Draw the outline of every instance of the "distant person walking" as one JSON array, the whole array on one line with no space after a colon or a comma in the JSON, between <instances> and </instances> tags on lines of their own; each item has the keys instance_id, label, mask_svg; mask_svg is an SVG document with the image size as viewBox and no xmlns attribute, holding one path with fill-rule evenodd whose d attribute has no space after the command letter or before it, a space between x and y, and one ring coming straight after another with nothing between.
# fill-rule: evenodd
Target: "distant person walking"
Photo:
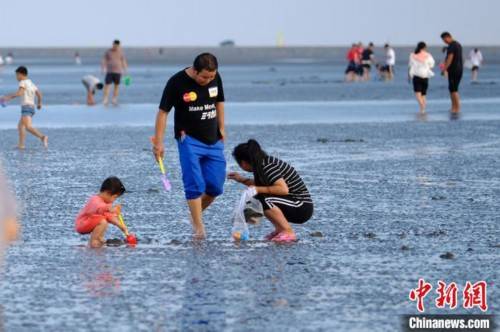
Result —
<instances>
[{"instance_id":1,"label":"distant person walking","mask_svg":"<svg viewBox=\"0 0 500 332\"><path fill-rule=\"evenodd\" d=\"M105 83L103 101L103 105L108 105L109 91L111 83L114 84L114 88L113 92L112 103L117 106L118 102L119 87L120 83L122 74L126 72L128 67L126 59L121 48L119 40L114 40L112 47L104 55L102 62L102 69L105 74Z\"/></svg>"},{"instance_id":2,"label":"distant person walking","mask_svg":"<svg viewBox=\"0 0 500 332\"><path fill-rule=\"evenodd\" d=\"M28 77L28 71L26 67L20 66L15 71L17 80L19 81L19 86L17 92L0 98L7 101L20 97L21 103L21 118L18 125L19 139L18 148L22 150L25 149L26 130L30 133L41 140L45 148L48 148L48 136L44 135L32 125L32 118L35 114L35 100L36 102L36 108L40 110L42 107L42 95L37 87Z\"/></svg>"},{"instance_id":3,"label":"distant person walking","mask_svg":"<svg viewBox=\"0 0 500 332\"><path fill-rule=\"evenodd\" d=\"M428 87L429 79L434 76L432 69L435 65L435 61L431 54L427 52L427 47L425 42L419 42L414 52L410 54L409 61L409 77L413 83L413 87L417 101L419 105L421 113L425 113L426 105L426 96Z\"/></svg>"},{"instance_id":4,"label":"distant person walking","mask_svg":"<svg viewBox=\"0 0 500 332\"><path fill-rule=\"evenodd\" d=\"M453 39L453 38L449 32L443 32L441 35L442 40L448 45L446 59L442 70L443 74L447 73L448 77L448 81L451 103L451 112L455 114L460 112L460 105L459 86L462 78L463 72L463 62L462 47L460 43Z\"/></svg>"},{"instance_id":5,"label":"distant person walking","mask_svg":"<svg viewBox=\"0 0 500 332\"><path fill-rule=\"evenodd\" d=\"M477 48L475 48L469 52L469 60L471 63L471 70L472 74L471 81L473 82L477 82L478 74L479 70L483 63L483 57L481 51Z\"/></svg>"},{"instance_id":6,"label":"distant person walking","mask_svg":"<svg viewBox=\"0 0 500 332\"><path fill-rule=\"evenodd\" d=\"M79 52L75 52L74 59L76 65L81 65L82 63L82 62Z\"/></svg>"},{"instance_id":7,"label":"distant person walking","mask_svg":"<svg viewBox=\"0 0 500 332\"><path fill-rule=\"evenodd\" d=\"M5 58L5 62L8 66L9 65L13 64L14 60L14 56L12 52L9 52Z\"/></svg>"},{"instance_id":8,"label":"distant person walking","mask_svg":"<svg viewBox=\"0 0 500 332\"><path fill-rule=\"evenodd\" d=\"M370 80L370 75L371 67L374 62L374 50L373 52L374 45L373 43L369 43L368 47L363 50L361 57L362 66L363 70L363 80L366 81Z\"/></svg>"},{"instance_id":9,"label":"distant person walking","mask_svg":"<svg viewBox=\"0 0 500 332\"><path fill-rule=\"evenodd\" d=\"M87 101L86 101L89 106L95 105L94 95L95 95L96 90L102 90L104 86L98 78L92 75L86 75L82 78L82 82L86 89L87 93Z\"/></svg>"}]
</instances>

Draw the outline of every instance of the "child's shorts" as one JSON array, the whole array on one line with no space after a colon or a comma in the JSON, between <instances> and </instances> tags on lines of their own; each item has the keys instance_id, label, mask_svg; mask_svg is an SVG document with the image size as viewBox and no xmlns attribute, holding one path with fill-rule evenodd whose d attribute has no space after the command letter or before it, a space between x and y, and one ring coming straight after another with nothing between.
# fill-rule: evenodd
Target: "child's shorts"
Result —
<instances>
[{"instance_id":1,"label":"child's shorts","mask_svg":"<svg viewBox=\"0 0 500 332\"><path fill-rule=\"evenodd\" d=\"M93 215L86 218L77 221L75 227L77 232L81 234L88 234L92 232L99 224L103 220L107 221L106 217L102 215Z\"/></svg>"},{"instance_id":2,"label":"child's shorts","mask_svg":"<svg viewBox=\"0 0 500 332\"><path fill-rule=\"evenodd\" d=\"M224 155L224 144L222 140L212 145L208 145L187 135L178 140L178 144L182 175L186 199L190 200L198 198L205 193L210 196L216 197L222 194L226 175L226 163Z\"/></svg>"},{"instance_id":3,"label":"child's shorts","mask_svg":"<svg viewBox=\"0 0 500 332\"><path fill-rule=\"evenodd\" d=\"M31 105L22 105L21 108L21 114L22 116L26 116L33 117L35 114L35 107Z\"/></svg>"}]
</instances>

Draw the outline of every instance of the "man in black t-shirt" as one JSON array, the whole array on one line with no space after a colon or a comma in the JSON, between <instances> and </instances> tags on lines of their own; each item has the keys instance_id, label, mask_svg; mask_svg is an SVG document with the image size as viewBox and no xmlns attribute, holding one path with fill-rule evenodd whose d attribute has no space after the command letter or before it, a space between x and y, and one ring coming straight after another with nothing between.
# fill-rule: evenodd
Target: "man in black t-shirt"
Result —
<instances>
[{"instance_id":1,"label":"man in black t-shirt","mask_svg":"<svg viewBox=\"0 0 500 332\"><path fill-rule=\"evenodd\" d=\"M224 156L224 145L223 141L225 137L224 114L224 94L222 80L217 71L218 65L216 57L209 53L204 53L197 56L192 66L177 73L169 79L164 90L156 120L153 152L157 160L164 157L164 136L167 120L167 116L171 109L175 107L174 123L175 137L178 143L179 154L185 193L191 214L194 234L195 238L201 239L205 237L204 225L202 219L202 211L210 205L216 197L222 194L225 179L226 163Z\"/></svg>"},{"instance_id":2,"label":"man in black t-shirt","mask_svg":"<svg viewBox=\"0 0 500 332\"><path fill-rule=\"evenodd\" d=\"M370 80L370 76L371 66L374 62L374 53L373 51L374 45L371 41L368 46L368 47L363 50L361 58L363 71L363 79L364 81L368 81Z\"/></svg>"},{"instance_id":3,"label":"man in black t-shirt","mask_svg":"<svg viewBox=\"0 0 500 332\"><path fill-rule=\"evenodd\" d=\"M451 107L451 111L454 115L460 112L460 104L459 87L463 72L463 64L462 47L460 43L453 39L453 38L449 32L443 32L441 35L442 40L448 45L446 53L446 59L442 71L444 76L446 73L448 78L450 96L452 105Z\"/></svg>"}]
</instances>

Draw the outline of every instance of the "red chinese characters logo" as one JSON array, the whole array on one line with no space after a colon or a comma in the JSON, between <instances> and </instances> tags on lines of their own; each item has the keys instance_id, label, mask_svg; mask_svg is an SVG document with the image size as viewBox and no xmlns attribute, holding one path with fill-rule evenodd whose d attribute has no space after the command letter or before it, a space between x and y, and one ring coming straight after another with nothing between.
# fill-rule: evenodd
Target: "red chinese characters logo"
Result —
<instances>
[{"instance_id":1,"label":"red chinese characters logo","mask_svg":"<svg viewBox=\"0 0 500 332\"><path fill-rule=\"evenodd\" d=\"M479 281L472 285L468 280L463 291L463 307L466 309L471 309L477 306L484 312L488 310L487 299L487 285L485 281Z\"/></svg>"},{"instance_id":2,"label":"red chinese characters logo","mask_svg":"<svg viewBox=\"0 0 500 332\"><path fill-rule=\"evenodd\" d=\"M469 281L467 281L463 290L463 308L468 309L478 308L484 312L488 310L487 299L487 283L484 281L480 281L473 284ZM436 292L438 295L435 301L435 306L442 309L448 307L453 310L458 306L458 285L454 282L447 284L443 281L439 280ZM410 291L409 296L409 300L417 302L417 310L420 312L424 312L424 299L432 291L432 285L421 278L418 282L418 287Z\"/></svg>"},{"instance_id":3,"label":"red chinese characters logo","mask_svg":"<svg viewBox=\"0 0 500 332\"><path fill-rule=\"evenodd\" d=\"M418 311L423 312L424 312L424 302L423 304L424 299L431 290L432 289L432 285L428 283L426 283L424 279L419 279L418 287L416 289L412 289L410 292L409 296L410 300L415 301L417 301L417 307Z\"/></svg>"},{"instance_id":4,"label":"red chinese characters logo","mask_svg":"<svg viewBox=\"0 0 500 332\"><path fill-rule=\"evenodd\" d=\"M438 281L438 288L436 291L439 295L435 302L437 308L445 308L446 305L449 305L450 309L455 309L457 305L458 293L458 288L455 282L450 283L448 286L442 281Z\"/></svg>"}]
</instances>

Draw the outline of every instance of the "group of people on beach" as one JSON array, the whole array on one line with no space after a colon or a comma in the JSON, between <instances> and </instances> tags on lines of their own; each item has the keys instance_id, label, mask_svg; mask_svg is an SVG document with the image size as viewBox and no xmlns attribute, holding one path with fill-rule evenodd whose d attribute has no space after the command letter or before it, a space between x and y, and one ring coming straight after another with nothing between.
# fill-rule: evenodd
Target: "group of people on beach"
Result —
<instances>
[{"instance_id":1,"label":"group of people on beach","mask_svg":"<svg viewBox=\"0 0 500 332\"><path fill-rule=\"evenodd\" d=\"M425 113L427 102L426 96L429 85L429 79L434 76L433 69L435 65L435 61L431 54L427 51L427 46L425 42L419 42L415 50L409 57L409 68L408 77L412 82L415 95L419 105L420 113ZM441 34L442 41L447 45L445 62L440 67L442 75L447 77L448 81L448 89L450 94L451 104L451 115L457 115L460 111L460 103L459 88L463 74L463 62L462 47L460 43L454 39L448 31Z\"/></svg>"},{"instance_id":2,"label":"group of people on beach","mask_svg":"<svg viewBox=\"0 0 500 332\"><path fill-rule=\"evenodd\" d=\"M194 239L203 239L206 235L202 214L222 193L226 177L246 186L248 197L252 197L262 204L264 214L274 226L273 232L266 236L266 240L278 242L289 242L297 240L290 223L306 223L313 215L313 203L306 185L293 167L285 162L264 152L256 140L251 139L236 146L232 155L243 170L253 174L253 178L247 178L236 172L226 174L226 161L224 155L224 147L227 137L225 129L224 104L225 98L222 78L218 71L218 62L215 56L209 53L199 54L191 66L180 71L169 79L164 89L156 119L154 135L152 139L154 157L158 160L165 158L164 136L169 112L175 108L174 123L175 137L178 148L185 195L191 216ZM82 234L91 234L89 245L97 248L104 244L104 235L109 224L117 225L126 235L128 230L119 222L117 207L113 207L113 202L125 192L124 184L116 177L110 177L104 181L98 194L91 197L76 219L76 231Z\"/></svg>"},{"instance_id":3,"label":"group of people on beach","mask_svg":"<svg viewBox=\"0 0 500 332\"><path fill-rule=\"evenodd\" d=\"M348 62L348 65L345 71L345 82L368 81L371 79L371 71L372 67L377 69L380 79L385 80L392 80L394 77L394 67L396 63L396 54L394 49L388 44L384 44L385 55L385 59L383 63L378 63L375 57L374 49L374 45L371 41L366 48L365 48L361 42L352 44L346 55L346 58Z\"/></svg>"},{"instance_id":4,"label":"group of people on beach","mask_svg":"<svg viewBox=\"0 0 500 332\"><path fill-rule=\"evenodd\" d=\"M291 225L293 223L301 224L309 220L313 213L313 204L311 196L303 180L291 165L265 152L256 140L251 139L236 146L233 152L233 156L241 169L254 175L248 178L236 172L226 174L226 162L224 154L224 146L228 138L225 129L224 103L225 99L222 78L218 71L218 62L216 57L209 53L202 53L195 58L193 65L178 72L169 79L164 89L156 119L154 135L152 139L154 157L158 160L165 158L164 136L169 112L175 108L174 120L175 136L178 146L185 196L190 211L194 238L204 239L206 235L202 214L222 193L226 178L240 183L246 186L246 194L261 203L265 217L271 221L275 229L264 239L277 242L291 242L297 240ZM126 192L125 186L118 177L109 177L102 184L99 193L91 197L75 219L75 230L80 234L90 234L89 246L100 247L104 245L104 236L109 224L119 227L124 233L129 234L127 228L119 219L119 207L113 203ZM30 81L25 67L20 67L15 71L19 82L19 90L14 94L3 97L9 100L16 97L21 97L20 148L24 148L23 129L27 130L37 137L48 147L48 138L31 126L31 118L35 113L35 105L39 110L42 106L42 95L36 86ZM110 75L110 82L119 82L119 77Z\"/></svg>"},{"instance_id":5,"label":"group of people on beach","mask_svg":"<svg viewBox=\"0 0 500 332\"><path fill-rule=\"evenodd\" d=\"M128 64L125 56L122 50L119 40L114 40L111 48L105 52L101 62L101 72L105 75L104 84L95 76L90 74L86 75L82 78L82 82L86 90L87 96L86 101L87 105L91 106L96 104L94 96L97 90L103 90L103 103L106 107L109 103L109 96L111 85L113 85L113 93L111 101L113 105L118 105L118 100L120 84L122 80L122 76L128 71ZM82 63L78 52L75 56L75 61L77 64Z\"/></svg>"},{"instance_id":6,"label":"group of people on beach","mask_svg":"<svg viewBox=\"0 0 500 332\"><path fill-rule=\"evenodd\" d=\"M256 140L251 139L236 146L233 156L241 169L254 175L249 178L235 172L226 174L226 161L224 155L224 147L228 138L225 129L224 102L226 98L216 56L209 53L202 53L195 58L193 65L178 72L169 79L164 89L156 118L154 135L152 139L154 156L158 162L165 157L164 136L169 112L175 108L174 122L175 136L178 148L185 196L191 216L194 238L203 239L206 235L202 213L222 194L226 178L240 183L247 187L246 194L261 203L265 216L274 226L273 232L266 236L267 241L288 242L297 240L291 224L302 224L313 216L313 200L303 180L291 165L265 152ZM104 245L104 236L109 224L117 225L126 235L129 230L118 220L119 208L112 204L126 192L124 184L116 177L110 177L104 181L98 194L92 196L76 218L75 229L79 234L91 234L89 243L93 248ZM36 85L29 79L27 67L21 66L16 69L16 75L19 85L17 92L1 97L2 102L21 97L21 118L19 122L19 148L24 149L26 130L41 140L44 146L48 148L48 137L32 126L32 119L36 109L42 109L42 94ZM93 97L96 89L104 89L104 104L108 103L110 85L114 84L112 103L116 104L121 76L127 68L127 63L117 39L103 57L102 66L106 76L104 85L95 77L85 76L83 82L88 92L87 101L89 105L95 104ZM427 91L435 62L425 43L421 41L409 58L409 75L421 112L425 112ZM457 114L460 110L459 87L463 71L462 47L447 31L440 36L447 45L446 58L441 67L442 74L447 77L452 104L451 112ZM373 44L369 44L367 48L362 50L362 45L354 45L348 52L349 66L346 73L360 76L365 80L370 79L371 66L374 62ZM396 52L386 44L386 62L379 70L388 79L393 79ZM483 57L475 50L474 70L478 70Z\"/></svg>"},{"instance_id":7,"label":"group of people on beach","mask_svg":"<svg viewBox=\"0 0 500 332\"><path fill-rule=\"evenodd\" d=\"M377 63L374 53L374 44L370 42L365 49L361 42L351 46L346 55L348 61L348 65L345 72L345 82L362 81L370 81L370 73L373 65L378 70L380 78L384 80L392 80L394 77L394 67L396 63L396 55L394 49L388 44L384 44L385 56L385 64ZM443 32L440 37L447 46L443 48L445 55L445 59L439 66L442 76L447 77L451 103L451 113L457 115L460 111L460 102L459 89L465 64L463 60L463 53L461 44L453 38L449 32ZM419 105L419 109L421 114L425 113L427 102L426 97L429 86L429 79L434 76L433 68L435 67L436 63L430 52L428 52L426 43L422 41L417 44L415 51L410 54L408 65L408 79L412 83L415 96ZM469 52L468 63L472 73L472 82L477 82L478 72L483 63L483 57L481 52L477 47Z\"/></svg>"}]
</instances>

